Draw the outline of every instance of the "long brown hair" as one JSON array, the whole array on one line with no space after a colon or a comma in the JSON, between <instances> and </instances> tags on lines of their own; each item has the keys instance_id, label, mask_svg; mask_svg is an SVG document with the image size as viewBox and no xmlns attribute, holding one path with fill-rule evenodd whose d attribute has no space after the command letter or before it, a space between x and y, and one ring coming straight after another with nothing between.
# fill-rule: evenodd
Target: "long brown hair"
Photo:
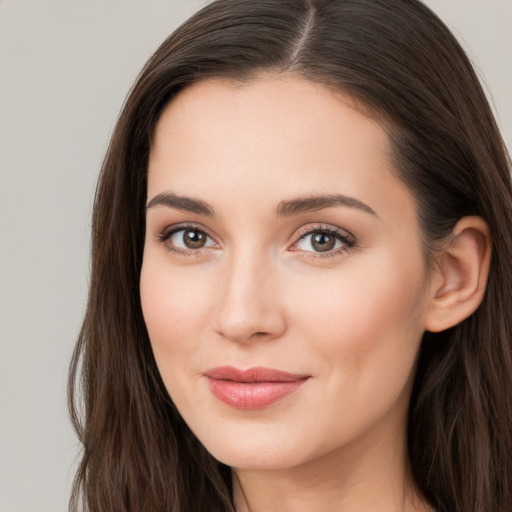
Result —
<instances>
[{"instance_id":1,"label":"long brown hair","mask_svg":"<svg viewBox=\"0 0 512 512\"><path fill-rule=\"evenodd\" d=\"M153 130L162 110L180 90L192 83L214 76L246 81L262 71L285 72L344 91L380 119L389 132L396 172L416 197L427 257L436 241L448 235L459 218L468 215L480 215L490 226L493 248L489 282L483 303L471 317L445 333L425 333L409 413L408 444L412 477L430 504L439 512L511 512L512 504L512 193L509 158L478 79L465 54L443 23L418 0L218 0L205 7L179 28L159 48L141 72L124 105L103 164L95 200L92 228L92 272L88 307L72 361L69 386L71 415L84 451L75 480L70 509L83 508L92 512L233 511L230 470L207 452L184 423L168 395L158 373L142 315L139 294L139 280L144 242L147 164Z\"/></svg>"}]
</instances>

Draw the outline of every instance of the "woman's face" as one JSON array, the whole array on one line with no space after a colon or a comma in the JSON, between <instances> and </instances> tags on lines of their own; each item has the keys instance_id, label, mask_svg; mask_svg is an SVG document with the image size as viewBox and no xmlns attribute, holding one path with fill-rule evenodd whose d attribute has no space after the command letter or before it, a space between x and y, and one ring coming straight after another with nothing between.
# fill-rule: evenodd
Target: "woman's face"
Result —
<instances>
[{"instance_id":1,"label":"woman's face","mask_svg":"<svg viewBox=\"0 0 512 512\"><path fill-rule=\"evenodd\" d=\"M429 288L413 197L391 170L388 137L380 125L349 106L349 99L320 86L289 76L268 76L243 85L220 81L205 81L187 88L165 110L156 129L149 162L147 228L141 279L141 296L143 311L156 361L168 392L190 428L217 459L236 468L290 468L328 455L375 450L377 446L404 445L407 410L417 355L429 305Z\"/></svg>"}]
</instances>

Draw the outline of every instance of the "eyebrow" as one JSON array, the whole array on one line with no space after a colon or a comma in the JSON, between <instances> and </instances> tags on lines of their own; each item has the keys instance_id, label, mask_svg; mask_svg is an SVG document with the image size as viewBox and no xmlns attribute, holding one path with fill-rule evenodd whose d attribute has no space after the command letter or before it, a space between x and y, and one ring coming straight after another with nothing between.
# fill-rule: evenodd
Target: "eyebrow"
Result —
<instances>
[{"instance_id":1,"label":"eyebrow","mask_svg":"<svg viewBox=\"0 0 512 512\"><path fill-rule=\"evenodd\" d=\"M298 198L290 200L281 201L276 208L276 215L279 217L286 217L333 207L340 206L355 208L379 218L377 214L373 209L363 202L355 198L339 194L332 194L328 195L318 195ZM165 206L210 217L214 216L214 209L206 202L186 196L179 196L170 192L164 192L158 194L149 201L146 207L148 209L160 206Z\"/></svg>"},{"instance_id":2,"label":"eyebrow","mask_svg":"<svg viewBox=\"0 0 512 512\"><path fill-rule=\"evenodd\" d=\"M291 200L280 202L276 210L277 215L286 217L319 210L331 207L340 206L355 208L379 218L376 212L369 206L363 202L355 198L339 194L332 194L328 195L318 195L298 198Z\"/></svg>"},{"instance_id":3,"label":"eyebrow","mask_svg":"<svg viewBox=\"0 0 512 512\"><path fill-rule=\"evenodd\" d=\"M207 216L214 216L214 211L212 207L203 201L183 196L178 196L172 193L166 192L158 194L149 201L145 209L150 209L159 206L165 206L189 212Z\"/></svg>"}]
</instances>

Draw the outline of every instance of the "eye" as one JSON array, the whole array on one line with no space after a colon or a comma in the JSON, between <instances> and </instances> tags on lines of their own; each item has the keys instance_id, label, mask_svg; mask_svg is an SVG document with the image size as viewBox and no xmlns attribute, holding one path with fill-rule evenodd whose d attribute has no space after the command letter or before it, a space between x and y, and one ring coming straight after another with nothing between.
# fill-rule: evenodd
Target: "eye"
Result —
<instances>
[{"instance_id":1,"label":"eye","mask_svg":"<svg viewBox=\"0 0 512 512\"><path fill-rule=\"evenodd\" d=\"M168 230L160 235L159 240L167 245L168 249L180 253L187 253L187 252L215 246L215 242L205 231L193 226L178 226Z\"/></svg>"},{"instance_id":2,"label":"eye","mask_svg":"<svg viewBox=\"0 0 512 512\"><path fill-rule=\"evenodd\" d=\"M355 245L355 241L352 236L347 233L337 229L321 227L323 228L312 229L300 236L299 240L295 244L294 250L298 250L313 253L337 253L352 247Z\"/></svg>"}]
</instances>

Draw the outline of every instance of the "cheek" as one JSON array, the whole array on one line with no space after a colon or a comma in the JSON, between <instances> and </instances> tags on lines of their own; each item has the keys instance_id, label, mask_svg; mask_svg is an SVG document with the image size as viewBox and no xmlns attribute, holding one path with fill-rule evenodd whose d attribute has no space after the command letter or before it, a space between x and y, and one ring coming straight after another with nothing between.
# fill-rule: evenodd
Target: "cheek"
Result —
<instances>
[{"instance_id":1,"label":"cheek","mask_svg":"<svg viewBox=\"0 0 512 512\"><path fill-rule=\"evenodd\" d=\"M208 288L200 284L204 279L190 268L173 272L167 263L151 255L145 256L140 279L141 302L144 318L156 361L166 385L169 378L187 362L193 362L191 359L197 352L201 332L206 328L211 301Z\"/></svg>"},{"instance_id":2,"label":"cheek","mask_svg":"<svg viewBox=\"0 0 512 512\"><path fill-rule=\"evenodd\" d=\"M356 265L320 279L310 293L297 299L297 318L302 324L301 330L306 333L306 339L315 340L314 352L324 361L333 382L342 387L340 381L346 379L346 386L366 394L387 386L395 388L405 384L413 368L423 333L423 317L425 309L424 290L424 270L421 257L407 261L401 261L390 254L367 265L362 259L361 265Z\"/></svg>"}]
</instances>

